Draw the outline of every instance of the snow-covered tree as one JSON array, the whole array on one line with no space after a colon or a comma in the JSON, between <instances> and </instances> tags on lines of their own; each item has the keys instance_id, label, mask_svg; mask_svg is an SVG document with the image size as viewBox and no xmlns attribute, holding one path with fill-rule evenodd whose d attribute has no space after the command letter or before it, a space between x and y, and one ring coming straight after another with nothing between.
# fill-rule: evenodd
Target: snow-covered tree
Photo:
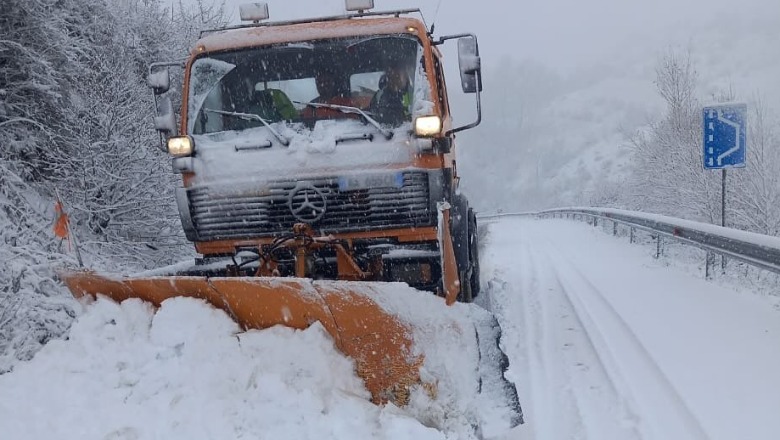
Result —
<instances>
[{"instance_id":1,"label":"snow-covered tree","mask_svg":"<svg viewBox=\"0 0 780 440\"><path fill-rule=\"evenodd\" d=\"M727 215L731 219L729 223L742 229L769 235L780 235L780 129L777 118L759 96L749 105L750 115L748 121L749 139L746 168L734 170L729 174L728 184L730 188Z\"/></svg>"},{"instance_id":2,"label":"snow-covered tree","mask_svg":"<svg viewBox=\"0 0 780 440\"><path fill-rule=\"evenodd\" d=\"M634 156L633 184L630 198L634 200L635 207L643 210L714 223L720 219L720 174L704 170L701 157L701 127L700 104L696 96L697 74L689 53L671 51L660 60L656 70L656 88L667 104L666 116L660 121L652 123L645 129L636 134L631 140Z\"/></svg>"},{"instance_id":3,"label":"snow-covered tree","mask_svg":"<svg viewBox=\"0 0 780 440\"><path fill-rule=\"evenodd\" d=\"M200 30L224 24L222 8L201 1L191 8L155 0L5 0L0 18L0 372L8 369L15 359L29 358L42 343L65 332L73 311L69 296L53 278L53 266L64 263L75 264L65 253L69 245L52 236L51 227L55 191L60 194L71 217L73 229L82 240L87 262L119 271L165 264L189 251L180 228L172 191L177 184L168 159L158 148L159 137L152 127L153 100L144 80L151 61L183 59Z\"/></svg>"}]
</instances>

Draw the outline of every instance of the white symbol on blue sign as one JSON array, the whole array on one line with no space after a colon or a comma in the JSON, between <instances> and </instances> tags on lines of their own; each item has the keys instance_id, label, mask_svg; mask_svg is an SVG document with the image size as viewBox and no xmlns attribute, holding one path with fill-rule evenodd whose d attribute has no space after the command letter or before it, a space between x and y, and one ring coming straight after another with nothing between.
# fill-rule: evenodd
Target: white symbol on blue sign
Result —
<instances>
[{"instance_id":1,"label":"white symbol on blue sign","mask_svg":"<svg viewBox=\"0 0 780 440\"><path fill-rule=\"evenodd\" d=\"M704 137L703 148L704 168L709 169L716 169L740 167L745 167L746 147L746 126L747 106L743 104L730 104L707 107L703 108L703 129Z\"/></svg>"}]
</instances>

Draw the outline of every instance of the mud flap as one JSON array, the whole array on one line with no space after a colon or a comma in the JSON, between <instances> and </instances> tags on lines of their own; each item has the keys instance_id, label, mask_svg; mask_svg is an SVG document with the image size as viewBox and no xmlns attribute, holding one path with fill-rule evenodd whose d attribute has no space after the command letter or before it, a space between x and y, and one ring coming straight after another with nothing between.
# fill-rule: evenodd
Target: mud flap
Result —
<instances>
[{"instance_id":1,"label":"mud flap","mask_svg":"<svg viewBox=\"0 0 780 440\"><path fill-rule=\"evenodd\" d=\"M509 363L507 356L500 348L499 343L501 335L501 329L496 317L488 312L476 314L474 323L479 352L479 391L482 422L480 428L481 436L488 438L495 436L524 423L523 415L516 388L505 376Z\"/></svg>"}]
</instances>

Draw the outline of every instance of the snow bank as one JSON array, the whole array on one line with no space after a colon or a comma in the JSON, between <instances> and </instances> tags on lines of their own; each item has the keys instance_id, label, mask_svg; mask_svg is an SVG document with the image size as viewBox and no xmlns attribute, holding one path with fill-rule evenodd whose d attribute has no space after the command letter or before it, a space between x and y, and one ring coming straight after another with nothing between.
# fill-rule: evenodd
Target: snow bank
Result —
<instances>
[{"instance_id":1,"label":"snow bank","mask_svg":"<svg viewBox=\"0 0 780 440\"><path fill-rule=\"evenodd\" d=\"M372 292L367 289L364 293L379 304L385 311L394 315L412 329L415 354L424 355L424 363L421 369L421 377L424 382L437 385L435 398L431 399L426 391L419 387L413 390L410 404L406 409L417 419L429 426L433 426L462 438L472 436L475 426L483 436L491 437L504 433L512 424L513 413L510 404L513 396L507 394L496 365L501 361L487 351L483 353L481 343L494 343L497 334L491 333L490 326L492 315L475 304L456 303L451 306L445 306L444 299L430 294L423 294L403 283L373 283L380 288Z\"/></svg>"},{"instance_id":2,"label":"snow bank","mask_svg":"<svg viewBox=\"0 0 780 440\"><path fill-rule=\"evenodd\" d=\"M318 323L303 331L280 327L259 331L242 332L226 314L196 299L177 298L164 302L157 314L149 305L135 299L118 304L102 298L87 306L72 328L68 340L49 342L30 362L19 364L14 372L0 377L0 431L5 439L102 439L213 438L234 439L241 438L298 439L390 438L443 439L445 434L422 424L408 413L392 405L378 407L368 402L368 392L354 372L354 364L338 352L328 334Z\"/></svg>"}]
</instances>

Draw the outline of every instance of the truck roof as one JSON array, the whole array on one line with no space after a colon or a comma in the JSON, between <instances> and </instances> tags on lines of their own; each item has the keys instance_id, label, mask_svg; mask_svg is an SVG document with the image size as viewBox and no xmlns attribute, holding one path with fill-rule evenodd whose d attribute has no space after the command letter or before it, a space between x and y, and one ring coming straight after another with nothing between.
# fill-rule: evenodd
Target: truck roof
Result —
<instances>
[{"instance_id":1,"label":"truck roof","mask_svg":"<svg viewBox=\"0 0 780 440\"><path fill-rule=\"evenodd\" d=\"M380 34L413 34L419 37L425 35L426 29L424 25L420 20L409 17L393 17L371 18L363 17L359 18L346 18L338 20L319 21L285 24L270 24L219 30L204 36L196 42L192 53L212 52L275 44L301 42L323 39Z\"/></svg>"}]
</instances>

